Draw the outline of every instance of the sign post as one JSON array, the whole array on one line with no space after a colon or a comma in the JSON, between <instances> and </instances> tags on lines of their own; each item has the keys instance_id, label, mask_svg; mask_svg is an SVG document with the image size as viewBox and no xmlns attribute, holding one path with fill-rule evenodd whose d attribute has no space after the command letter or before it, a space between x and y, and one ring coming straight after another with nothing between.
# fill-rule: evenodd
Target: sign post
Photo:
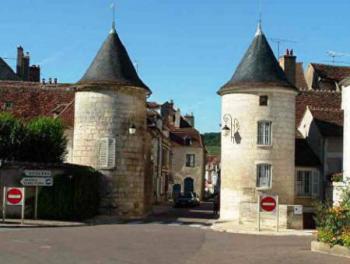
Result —
<instances>
[{"instance_id":1,"label":"sign post","mask_svg":"<svg viewBox=\"0 0 350 264\"><path fill-rule=\"evenodd\" d=\"M257 212L257 227L259 233L260 231L260 203L261 197L259 193L258 197Z\"/></svg>"},{"instance_id":2,"label":"sign post","mask_svg":"<svg viewBox=\"0 0 350 264\"><path fill-rule=\"evenodd\" d=\"M3 190L3 197L2 212L2 217L3 223L5 222L6 214L6 188L4 185Z\"/></svg>"},{"instance_id":3,"label":"sign post","mask_svg":"<svg viewBox=\"0 0 350 264\"><path fill-rule=\"evenodd\" d=\"M276 230L278 233L279 229L279 200L278 195L272 195L262 194L258 196L258 231L260 231L261 227L260 225L261 219L260 211L268 212L272 213L276 215Z\"/></svg>"},{"instance_id":4,"label":"sign post","mask_svg":"<svg viewBox=\"0 0 350 264\"><path fill-rule=\"evenodd\" d=\"M279 198L277 195L276 200L276 232L279 232Z\"/></svg>"},{"instance_id":5,"label":"sign post","mask_svg":"<svg viewBox=\"0 0 350 264\"><path fill-rule=\"evenodd\" d=\"M22 206L21 211L21 224L24 224L25 203L25 188L11 187L9 187L5 189L4 190L5 195L4 200L6 201L5 206L6 208L6 205L14 206L16 205L20 205Z\"/></svg>"},{"instance_id":6,"label":"sign post","mask_svg":"<svg viewBox=\"0 0 350 264\"><path fill-rule=\"evenodd\" d=\"M24 186L36 187L35 188L35 194L34 215L34 219L37 219L38 215L38 200L39 186L53 186L53 181L52 172L49 170L24 170L25 177L19 182Z\"/></svg>"}]
</instances>

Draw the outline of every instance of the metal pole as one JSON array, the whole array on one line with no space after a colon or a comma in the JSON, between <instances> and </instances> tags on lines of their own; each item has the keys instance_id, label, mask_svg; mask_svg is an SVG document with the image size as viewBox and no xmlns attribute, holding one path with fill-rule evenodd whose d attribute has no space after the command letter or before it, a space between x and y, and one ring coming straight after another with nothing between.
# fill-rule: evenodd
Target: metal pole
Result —
<instances>
[{"instance_id":1,"label":"metal pole","mask_svg":"<svg viewBox=\"0 0 350 264\"><path fill-rule=\"evenodd\" d=\"M4 185L3 190L3 204L2 213L2 217L3 223L5 222L6 214L6 188Z\"/></svg>"},{"instance_id":2,"label":"metal pole","mask_svg":"<svg viewBox=\"0 0 350 264\"><path fill-rule=\"evenodd\" d=\"M260 198L261 200L260 194L258 194L258 198L257 209L257 228L259 233L261 229L260 226L260 221L261 223L260 218Z\"/></svg>"},{"instance_id":3,"label":"metal pole","mask_svg":"<svg viewBox=\"0 0 350 264\"><path fill-rule=\"evenodd\" d=\"M35 200L34 215L34 219L37 219L38 199L38 186L35 186Z\"/></svg>"},{"instance_id":4,"label":"metal pole","mask_svg":"<svg viewBox=\"0 0 350 264\"><path fill-rule=\"evenodd\" d=\"M23 200L22 204L21 217L21 222L22 226L24 224L24 220L25 206L25 188L23 188Z\"/></svg>"},{"instance_id":5,"label":"metal pole","mask_svg":"<svg viewBox=\"0 0 350 264\"><path fill-rule=\"evenodd\" d=\"M277 209L276 214L276 231L279 232L279 197L277 194L276 201L277 205L276 206L276 211Z\"/></svg>"}]
</instances>

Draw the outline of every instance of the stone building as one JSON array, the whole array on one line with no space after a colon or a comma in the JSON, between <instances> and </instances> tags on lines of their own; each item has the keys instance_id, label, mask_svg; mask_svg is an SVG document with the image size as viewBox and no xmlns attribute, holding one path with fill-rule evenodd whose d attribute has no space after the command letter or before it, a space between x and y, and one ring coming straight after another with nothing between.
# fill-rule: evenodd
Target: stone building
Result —
<instances>
[{"instance_id":1,"label":"stone building","mask_svg":"<svg viewBox=\"0 0 350 264\"><path fill-rule=\"evenodd\" d=\"M150 95L151 91L140 79L113 25L112 29L87 71L76 86L73 148L73 163L90 166L99 169L105 176L105 182L102 187L103 197L102 212L107 212L120 216L131 217L144 215L150 210L151 202L151 189L152 179L150 175L146 173L147 160L149 156L150 148L146 122L146 97Z\"/></svg>"},{"instance_id":2,"label":"stone building","mask_svg":"<svg viewBox=\"0 0 350 264\"><path fill-rule=\"evenodd\" d=\"M182 116L180 109L175 109L173 101L162 104L161 111L164 124L168 128L171 142L171 151L169 157L171 164L171 181L168 185L168 189L173 193L185 192L194 192L201 198L203 198L204 192L204 180L206 157L206 152L202 138L198 130L193 126L195 123L195 118L193 114Z\"/></svg>"},{"instance_id":3,"label":"stone building","mask_svg":"<svg viewBox=\"0 0 350 264\"><path fill-rule=\"evenodd\" d=\"M283 219L281 225L290 227L290 211L287 205L293 205L295 196L295 162L294 158L295 150L295 98L297 94L297 90L288 80L285 74L279 65L259 24L257 32L250 46L236 70L231 80L224 85L218 92L222 99L222 118L223 126L221 154L221 206L220 215L221 219L244 222L245 214L251 212L254 217L259 192L279 194L281 215Z\"/></svg>"},{"instance_id":4,"label":"stone building","mask_svg":"<svg viewBox=\"0 0 350 264\"><path fill-rule=\"evenodd\" d=\"M343 161L344 167L343 165L344 179L345 181L350 182L350 88L349 90L350 84L350 77L346 78L341 84L343 88L342 107L344 111L344 146Z\"/></svg>"}]
</instances>

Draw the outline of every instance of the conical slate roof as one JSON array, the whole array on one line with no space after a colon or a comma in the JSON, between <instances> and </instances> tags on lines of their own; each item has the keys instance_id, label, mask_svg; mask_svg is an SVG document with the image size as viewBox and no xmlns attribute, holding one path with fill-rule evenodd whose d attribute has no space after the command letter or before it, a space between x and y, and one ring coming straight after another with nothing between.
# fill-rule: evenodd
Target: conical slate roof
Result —
<instances>
[{"instance_id":1,"label":"conical slate roof","mask_svg":"<svg viewBox=\"0 0 350 264\"><path fill-rule=\"evenodd\" d=\"M14 72L8 64L1 58L0 59L0 80L5 80L18 81L19 79L19 78Z\"/></svg>"},{"instance_id":2,"label":"conical slate roof","mask_svg":"<svg viewBox=\"0 0 350 264\"><path fill-rule=\"evenodd\" d=\"M277 61L267 40L259 24L255 37L236 70L233 76L217 93L222 94L228 93L237 89L252 88L284 87L288 89L296 89L287 79L284 72Z\"/></svg>"},{"instance_id":3,"label":"conical slate roof","mask_svg":"<svg viewBox=\"0 0 350 264\"><path fill-rule=\"evenodd\" d=\"M129 56L116 31L113 27L88 69L79 82L79 84L90 84L88 83L99 84L105 83L124 86L133 86L146 89L150 93L151 93L150 89L145 85L139 77L129 57Z\"/></svg>"}]
</instances>

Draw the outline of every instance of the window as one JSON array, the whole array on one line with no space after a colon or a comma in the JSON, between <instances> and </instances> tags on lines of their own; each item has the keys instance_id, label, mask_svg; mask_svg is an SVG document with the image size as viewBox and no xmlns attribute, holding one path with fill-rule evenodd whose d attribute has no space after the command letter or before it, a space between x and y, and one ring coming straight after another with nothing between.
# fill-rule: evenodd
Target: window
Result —
<instances>
[{"instance_id":1,"label":"window","mask_svg":"<svg viewBox=\"0 0 350 264\"><path fill-rule=\"evenodd\" d=\"M192 145L192 138L187 136L184 138L184 140L186 145Z\"/></svg>"},{"instance_id":2,"label":"window","mask_svg":"<svg viewBox=\"0 0 350 264\"><path fill-rule=\"evenodd\" d=\"M193 154L186 154L186 167L195 167L195 155Z\"/></svg>"},{"instance_id":3,"label":"window","mask_svg":"<svg viewBox=\"0 0 350 264\"><path fill-rule=\"evenodd\" d=\"M269 121L259 121L258 124L258 133L257 144L260 145L271 145L271 131L272 123Z\"/></svg>"},{"instance_id":4,"label":"window","mask_svg":"<svg viewBox=\"0 0 350 264\"><path fill-rule=\"evenodd\" d=\"M268 96L264 95L263 96L259 96L259 105L262 106L267 106L268 104Z\"/></svg>"},{"instance_id":5,"label":"window","mask_svg":"<svg viewBox=\"0 0 350 264\"><path fill-rule=\"evenodd\" d=\"M271 179L272 181L271 172L271 165L269 164L258 164L257 167L257 182L256 187L259 188L271 188Z\"/></svg>"},{"instance_id":6,"label":"window","mask_svg":"<svg viewBox=\"0 0 350 264\"><path fill-rule=\"evenodd\" d=\"M310 197L312 196L315 197L319 196L319 175L317 171L309 170L299 170L297 171L296 184L296 188L297 196L301 196Z\"/></svg>"},{"instance_id":7,"label":"window","mask_svg":"<svg viewBox=\"0 0 350 264\"><path fill-rule=\"evenodd\" d=\"M111 169L115 167L116 142L115 138L102 138L99 143L99 158L98 163L99 161L98 167L104 169Z\"/></svg>"},{"instance_id":8,"label":"window","mask_svg":"<svg viewBox=\"0 0 350 264\"><path fill-rule=\"evenodd\" d=\"M13 107L13 102L9 101L6 101L4 104L4 110L7 111L12 109Z\"/></svg>"}]
</instances>

